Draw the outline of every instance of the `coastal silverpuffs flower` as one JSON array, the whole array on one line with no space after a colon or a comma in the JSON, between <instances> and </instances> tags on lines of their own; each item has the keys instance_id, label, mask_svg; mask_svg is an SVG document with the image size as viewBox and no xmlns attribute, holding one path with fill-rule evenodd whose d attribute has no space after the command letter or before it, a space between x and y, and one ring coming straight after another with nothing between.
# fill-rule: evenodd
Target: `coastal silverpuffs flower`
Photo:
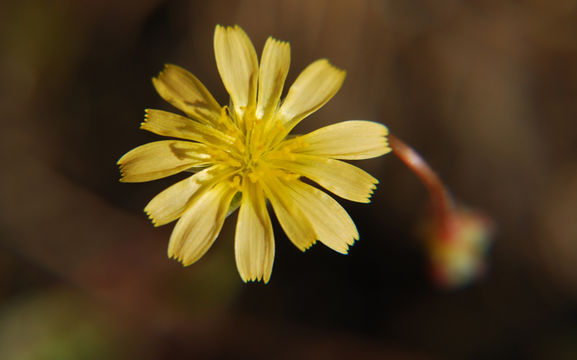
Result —
<instances>
[{"instance_id":1,"label":"coastal silverpuffs flower","mask_svg":"<svg viewBox=\"0 0 577 360\"><path fill-rule=\"evenodd\" d=\"M355 225L345 210L329 195L315 186L310 181L342 198L367 204L378 180L362 170L341 160L356 160L377 157L390 151L386 137L388 130L384 125L375 122L354 120L333 124L301 136L289 136L289 132L305 118L320 108L336 94L345 79L345 72L333 66L325 59L316 60L300 74L281 102L281 96L290 61L290 45L268 37L259 63L253 44L241 28L217 26L214 35L214 47L217 66L224 85L230 96L230 106L221 106L194 75L176 65L168 65L152 82L161 97L186 115L148 108L141 129L175 139L152 142L138 147L127 153L118 161L124 182L145 182L187 171L193 175L160 192L144 209L156 227L178 220L169 241L168 255L189 266L204 255L216 239L227 216L240 207L236 225L235 250L237 268L243 281L269 281L273 265L275 246L272 223L267 206L269 202L284 232L296 247L304 251L318 241L343 255L359 236Z\"/></svg>"}]
</instances>

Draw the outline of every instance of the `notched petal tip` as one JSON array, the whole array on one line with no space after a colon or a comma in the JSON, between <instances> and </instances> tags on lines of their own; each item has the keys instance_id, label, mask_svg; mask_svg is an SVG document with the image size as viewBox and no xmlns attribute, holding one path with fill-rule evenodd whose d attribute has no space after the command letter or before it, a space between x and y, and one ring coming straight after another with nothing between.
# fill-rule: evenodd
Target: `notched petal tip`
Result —
<instances>
[{"instance_id":1,"label":"notched petal tip","mask_svg":"<svg viewBox=\"0 0 577 360\"><path fill-rule=\"evenodd\" d=\"M249 278L246 278L241 275L241 280L245 283L254 283L261 282L265 285L267 285L269 283L270 279L270 274L267 276L253 276Z\"/></svg>"},{"instance_id":2,"label":"notched petal tip","mask_svg":"<svg viewBox=\"0 0 577 360\"><path fill-rule=\"evenodd\" d=\"M219 31L226 31L238 28L240 26L236 25L227 25L217 24L215 27L215 32Z\"/></svg>"},{"instance_id":3,"label":"notched petal tip","mask_svg":"<svg viewBox=\"0 0 577 360\"><path fill-rule=\"evenodd\" d=\"M366 204L371 203L373 195L374 195L374 190L377 188L372 188L367 194L366 199L365 197L364 201L359 201L359 203L363 203Z\"/></svg>"},{"instance_id":4,"label":"notched petal tip","mask_svg":"<svg viewBox=\"0 0 577 360\"><path fill-rule=\"evenodd\" d=\"M117 160L116 165L118 166L120 171L123 171L123 168L126 156L128 153L128 152L122 156Z\"/></svg>"},{"instance_id":5,"label":"notched petal tip","mask_svg":"<svg viewBox=\"0 0 577 360\"><path fill-rule=\"evenodd\" d=\"M348 255L349 253L350 247L352 246L348 245L347 245L342 252L338 252L343 255Z\"/></svg>"},{"instance_id":6,"label":"notched petal tip","mask_svg":"<svg viewBox=\"0 0 577 360\"><path fill-rule=\"evenodd\" d=\"M176 259L182 264L183 267L187 267L195 263L198 260L192 261L187 261L183 258L178 258L180 259Z\"/></svg>"},{"instance_id":7,"label":"notched petal tip","mask_svg":"<svg viewBox=\"0 0 577 360\"><path fill-rule=\"evenodd\" d=\"M333 69L334 70L340 71L346 74L346 72L345 70L338 67L331 63L329 59L327 58L321 58L312 62L309 66L327 66Z\"/></svg>"},{"instance_id":8,"label":"notched petal tip","mask_svg":"<svg viewBox=\"0 0 577 360\"><path fill-rule=\"evenodd\" d=\"M333 64L326 58L322 58L312 63L311 65L315 65L321 67L326 67L326 71L330 71L332 72L331 76L335 78L336 82L338 83L338 87L335 92L339 90L343 83L346 78L347 72L347 71Z\"/></svg>"},{"instance_id":9,"label":"notched petal tip","mask_svg":"<svg viewBox=\"0 0 577 360\"><path fill-rule=\"evenodd\" d=\"M158 77L160 77L164 75L166 71L173 69L180 70L185 70L181 67L173 64L167 63L165 63L157 76Z\"/></svg>"},{"instance_id":10,"label":"notched petal tip","mask_svg":"<svg viewBox=\"0 0 577 360\"><path fill-rule=\"evenodd\" d=\"M157 87L159 81L160 81L165 77L168 70L170 70L171 66L173 68L179 68L178 66L170 64L164 64L162 69L160 70L156 76L153 76L151 80L152 80L154 86Z\"/></svg>"},{"instance_id":11,"label":"notched petal tip","mask_svg":"<svg viewBox=\"0 0 577 360\"><path fill-rule=\"evenodd\" d=\"M184 257L180 254L175 253L171 253L170 247L167 253L169 259L173 259L180 263L183 267L186 267L191 265L197 261L185 261Z\"/></svg>"},{"instance_id":12,"label":"notched petal tip","mask_svg":"<svg viewBox=\"0 0 577 360\"><path fill-rule=\"evenodd\" d=\"M158 93L159 86L162 86L162 83L168 75L169 72L172 71L188 72L187 70L183 68L176 65L170 64L166 63L168 64L164 64L163 68L158 72L158 74L151 79L154 86L157 90Z\"/></svg>"},{"instance_id":13,"label":"notched petal tip","mask_svg":"<svg viewBox=\"0 0 577 360\"><path fill-rule=\"evenodd\" d=\"M149 109L145 109L144 112L144 117L142 121L139 125L139 129L144 130L145 130L144 127L145 127L147 122L148 122L149 113Z\"/></svg>"},{"instance_id":14,"label":"notched petal tip","mask_svg":"<svg viewBox=\"0 0 577 360\"><path fill-rule=\"evenodd\" d=\"M287 41L277 39L271 36L270 35L267 39L267 42L271 42L275 45L276 45L291 49L290 48L290 43Z\"/></svg>"},{"instance_id":15,"label":"notched petal tip","mask_svg":"<svg viewBox=\"0 0 577 360\"><path fill-rule=\"evenodd\" d=\"M125 164L123 160L125 156L123 156L117 161L116 165L117 165L120 172L120 175L119 182L126 183L128 183L133 182L126 178L129 176L126 173L125 168Z\"/></svg>"},{"instance_id":16,"label":"notched petal tip","mask_svg":"<svg viewBox=\"0 0 577 360\"><path fill-rule=\"evenodd\" d=\"M152 214L148 208L147 206L143 211L144 211L147 216L148 219L150 220L154 227L158 227L164 224L159 224Z\"/></svg>"},{"instance_id":17,"label":"notched petal tip","mask_svg":"<svg viewBox=\"0 0 577 360\"><path fill-rule=\"evenodd\" d=\"M245 33L245 32L238 24L232 25L227 25L217 24L215 28L215 31L239 31L243 33Z\"/></svg>"},{"instance_id":18,"label":"notched petal tip","mask_svg":"<svg viewBox=\"0 0 577 360\"><path fill-rule=\"evenodd\" d=\"M343 247L329 246L326 244L324 244L326 247L342 255L348 255L349 251L351 245L347 244Z\"/></svg>"},{"instance_id":19,"label":"notched petal tip","mask_svg":"<svg viewBox=\"0 0 577 360\"><path fill-rule=\"evenodd\" d=\"M317 240L314 240L314 241L305 246L300 246L293 242L293 243L300 251L304 253L305 252L311 248L311 247L317 243Z\"/></svg>"},{"instance_id":20,"label":"notched petal tip","mask_svg":"<svg viewBox=\"0 0 577 360\"><path fill-rule=\"evenodd\" d=\"M343 255L348 255L351 248L355 245L358 240L359 242L359 236L358 231L354 236L347 241L343 247L341 251L341 249L330 248L332 249Z\"/></svg>"}]
</instances>

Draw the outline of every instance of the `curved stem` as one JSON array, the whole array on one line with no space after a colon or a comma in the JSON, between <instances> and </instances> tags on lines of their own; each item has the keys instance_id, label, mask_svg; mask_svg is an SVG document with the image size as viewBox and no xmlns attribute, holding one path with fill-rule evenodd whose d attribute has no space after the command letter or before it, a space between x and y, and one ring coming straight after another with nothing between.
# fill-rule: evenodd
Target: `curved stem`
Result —
<instances>
[{"instance_id":1,"label":"curved stem","mask_svg":"<svg viewBox=\"0 0 577 360\"><path fill-rule=\"evenodd\" d=\"M447 235L451 230L451 215L455 207L453 200L446 188L434 170L428 164L419 153L393 134L389 134L388 137L390 146L393 152L421 181L428 190L431 201L433 211L441 225Z\"/></svg>"}]
</instances>

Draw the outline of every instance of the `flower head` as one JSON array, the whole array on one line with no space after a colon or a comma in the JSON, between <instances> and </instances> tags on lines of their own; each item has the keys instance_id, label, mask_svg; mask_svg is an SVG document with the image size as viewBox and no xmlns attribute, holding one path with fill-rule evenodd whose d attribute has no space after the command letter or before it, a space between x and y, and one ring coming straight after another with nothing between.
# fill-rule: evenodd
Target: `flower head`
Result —
<instances>
[{"instance_id":1,"label":"flower head","mask_svg":"<svg viewBox=\"0 0 577 360\"><path fill-rule=\"evenodd\" d=\"M386 142L387 128L379 123L364 121L347 121L328 126L302 136L286 137L300 121L321 107L334 96L344 81L345 72L333 66L325 59L317 60L305 69L290 88L284 100L280 100L290 61L290 45L269 37L266 43L259 63L253 44L241 28L217 26L214 37L215 56L219 72L230 97L230 106L221 106L195 76L175 65L168 65L152 82L162 98L183 112L184 116L160 110L147 109L141 128L160 135L180 139L153 142L136 148L124 155L118 162L125 182L142 182L161 178L189 170L193 175L171 186L152 199L144 209L156 227L179 219L169 240L168 255L189 266L204 255L219 234L226 216L240 207L235 233L235 254L238 269L243 281L270 280L275 250L273 230L267 204L271 204L278 221L291 241L303 252L318 240L339 253L345 253L358 237L357 229L347 213L334 199L318 188L300 180L305 177L338 196L353 201L367 203L378 181L366 172L343 161L377 157L390 151Z\"/></svg>"},{"instance_id":2,"label":"flower head","mask_svg":"<svg viewBox=\"0 0 577 360\"><path fill-rule=\"evenodd\" d=\"M455 207L448 212L446 216L441 217L432 215L424 227L423 235L426 243L433 278L437 285L446 289L456 289L467 285L482 277L485 273L487 266L487 257L491 242L491 238L494 229L491 220L477 211L459 207Z\"/></svg>"}]
</instances>

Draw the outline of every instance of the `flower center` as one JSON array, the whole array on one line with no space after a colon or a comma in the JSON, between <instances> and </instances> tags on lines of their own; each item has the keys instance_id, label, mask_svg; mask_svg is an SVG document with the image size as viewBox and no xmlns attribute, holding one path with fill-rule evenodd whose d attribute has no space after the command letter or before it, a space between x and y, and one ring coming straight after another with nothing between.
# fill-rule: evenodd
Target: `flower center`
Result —
<instances>
[{"instance_id":1,"label":"flower center","mask_svg":"<svg viewBox=\"0 0 577 360\"><path fill-rule=\"evenodd\" d=\"M241 118L237 118L235 114L224 108L219 123L222 131L229 140L223 142L222 146L218 146L212 158L217 162L227 166L233 170L235 174L232 181L238 185L245 181L257 182L265 176L274 174L276 176L291 175L270 164L273 159L290 157L290 149L280 149L277 145L285 135L285 128L272 117L258 118L255 114L254 109L247 108Z\"/></svg>"},{"instance_id":2,"label":"flower center","mask_svg":"<svg viewBox=\"0 0 577 360\"><path fill-rule=\"evenodd\" d=\"M264 128L265 124L261 119L256 118L253 112L247 111L243 117L244 129L244 143L242 167L241 172L246 179L247 177L250 181L255 182L262 177L267 167L265 159L264 161L265 156L269 149L265 136Z\"/></svg>"}]
</instances>

